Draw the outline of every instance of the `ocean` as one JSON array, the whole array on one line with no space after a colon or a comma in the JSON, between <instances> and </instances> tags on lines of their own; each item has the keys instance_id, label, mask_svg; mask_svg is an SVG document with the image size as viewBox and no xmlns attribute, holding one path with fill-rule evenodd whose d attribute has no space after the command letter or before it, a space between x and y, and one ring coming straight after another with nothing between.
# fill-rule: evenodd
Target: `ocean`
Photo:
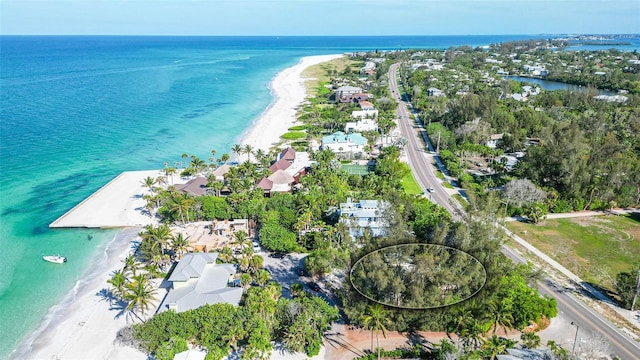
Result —
<instances>
[{"instance_id":1,"label":"ocean","mask_svg":"<svg viewBox=\"0 0 640 360\"><path fill-rule=\"evenodd\" d=\"M458 45L478 46L518 39L538 38L528 35L498 36L320 37L182 37L0 36L0 169L4 179L0 184L0 247L2 251L0 273L0 358L5 358L46 321L52 321L73 306L73 295L82 288L85 279L108 270L99 266L117 244L118 230L74 229L48 229L49 224L122 171L156 169L180 160L183 153L195 154L207 160L213 148L219 153L228 152L272 100L269 83L278 72L297 63L302 56L349 52L414 48L445 48ZM70 260L63 266L42 261L42 254L62 254Z\"/></svg>"}]
</instances>

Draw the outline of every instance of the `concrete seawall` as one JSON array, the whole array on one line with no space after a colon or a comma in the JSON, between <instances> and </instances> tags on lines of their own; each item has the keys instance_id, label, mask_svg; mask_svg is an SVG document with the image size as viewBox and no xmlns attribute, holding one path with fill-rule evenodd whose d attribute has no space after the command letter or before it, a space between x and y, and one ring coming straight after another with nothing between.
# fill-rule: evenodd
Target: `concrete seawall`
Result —
<instances>
[{"instance_id":1,"label":"concrete seawall","mask_svg":"<svg viewBox=\"0 0 640 360\"><path fill-rule=\"evenodd\" d=\"M142 226L158 222L144 212L146 201L141 197L150 191L141 184L148 175L154 178L164 175L158 170L149 170L147 171L134 171L121 173L87 198L75 206L49 225L50 228L110 228Z\"/></svg>"}]
</instances>

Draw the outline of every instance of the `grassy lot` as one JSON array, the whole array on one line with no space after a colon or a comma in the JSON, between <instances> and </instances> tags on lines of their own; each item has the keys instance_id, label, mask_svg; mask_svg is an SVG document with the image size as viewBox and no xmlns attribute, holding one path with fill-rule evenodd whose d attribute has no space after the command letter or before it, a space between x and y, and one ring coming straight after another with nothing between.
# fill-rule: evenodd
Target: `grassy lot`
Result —
<instances>
[{"instance_id":1,"label":"grassy lot","mask_svg":"<svg viewBox=\"0 0 640 360\"><path fill-rule=\"evenodd\" d=\"M410 195L418 195L422 194L422 191L419 185L413 175L411 171L406 174L401 181L402 186L407 194Z\"/></svg>"},{"instance_id":2,"label":"grassy lot","mask_svg":"<svg viewBox=\"0 0 640 360\"><path fill-rule=\"evenodd\" d=\"M319 64L309 67L303 71L302 76L304 78L308 78L311 80L305 81L305 87L310 97L316 96L319 84L329 82L330 80L330 75L334 70L338 73L342 73L347 66L352 66L358 63L358 62L349 59L345 56L331 61Z\"/></svg>"},{"instance_id":3,"label":"grassy lot","mask_svg":"<svg viewBox=\"0 0 640 360\"><path fill-rule=\"evenodd\" d=\"M511 230L588 282L613 291L613 280L619 272L631 270L633 264L640 260L640 217L607 215L590 217L566 219L548 219L536 225L517 222L509 222L505 225Z\"/></svg>"}]
</instances>

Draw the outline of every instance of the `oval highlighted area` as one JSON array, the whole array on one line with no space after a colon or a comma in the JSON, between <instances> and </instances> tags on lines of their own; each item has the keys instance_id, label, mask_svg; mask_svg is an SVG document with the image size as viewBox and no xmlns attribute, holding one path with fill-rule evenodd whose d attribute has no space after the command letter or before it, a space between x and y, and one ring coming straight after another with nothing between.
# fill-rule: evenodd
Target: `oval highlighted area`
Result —
<instances>
[{"instance_id":1,"label":"oval highlighted area","mask_svg":"<svg viewBox=\"0 0 640 360\"><path fill-rule=\"evenodd\" d=\"M476 258L465 252L446 246L430 244L402 244L379 249L364 256L355 263L350 273L350 281L358 292L370 300L389 306L413 309L425 309L449 306L470 298L482 288L486 281L486 272L483 266Z\"/></svg>"}]
</instances>

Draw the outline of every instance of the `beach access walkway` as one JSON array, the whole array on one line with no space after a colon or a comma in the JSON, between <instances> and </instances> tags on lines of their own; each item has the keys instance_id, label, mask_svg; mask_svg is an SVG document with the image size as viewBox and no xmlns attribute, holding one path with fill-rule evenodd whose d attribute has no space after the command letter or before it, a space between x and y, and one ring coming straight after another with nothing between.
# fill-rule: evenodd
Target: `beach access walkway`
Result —
<instances>
[{"instance_id":1,"label":"beach access walkway","mask_svg":"<svg viewBox=\"0 0 640 360\"><path fill-rule=\"evenodd\" d=\"M49 225L50 228L117 228L143 226L157 223L156 219L150 216L145 209L146 201L141 197L149 192L149 189L143 186L143 180L149 176L156 178L164 174L159 170L149 170L145 171L137 171L123 172L73 208Z\"/></svg>"}]
</instances>

